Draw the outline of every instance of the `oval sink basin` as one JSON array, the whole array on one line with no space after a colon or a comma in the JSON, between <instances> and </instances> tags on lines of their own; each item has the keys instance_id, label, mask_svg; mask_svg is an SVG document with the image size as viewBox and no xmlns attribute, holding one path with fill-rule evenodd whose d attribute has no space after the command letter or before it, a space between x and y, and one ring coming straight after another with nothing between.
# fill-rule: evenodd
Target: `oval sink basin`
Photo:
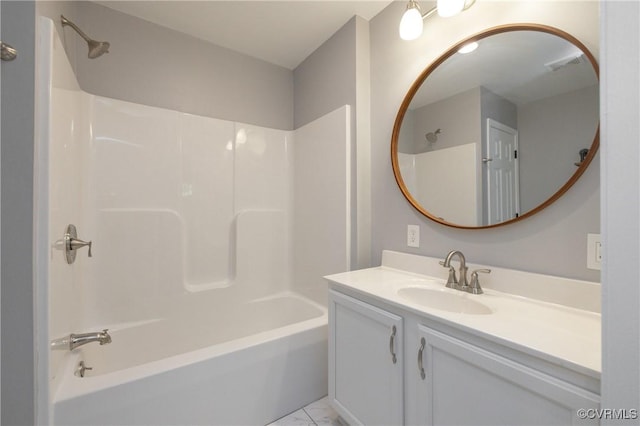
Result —
<instances>
[{"instance_id":1,"label":"oval sink basin","mask_svg":"<svg viewBox=\"0 0 640 426\"><path fill-rule=\"evenodd\" d=\"M476 296L461 292L459 295L442 290L437 290L418 287L403 288L398 291L398 295L408 301L431 308L456 313L479 315L484 315L492 313L491 309L485 305L471 298Z\"/></svg>"}]
</instances>

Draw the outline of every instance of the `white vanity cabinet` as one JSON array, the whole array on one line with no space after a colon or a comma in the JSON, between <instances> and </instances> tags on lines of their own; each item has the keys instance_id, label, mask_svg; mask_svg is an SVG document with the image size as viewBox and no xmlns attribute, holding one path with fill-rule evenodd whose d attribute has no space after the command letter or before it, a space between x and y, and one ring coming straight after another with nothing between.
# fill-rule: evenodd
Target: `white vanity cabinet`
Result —
<instances>
[{"instance_id":1,"label":"white vanity cabinet","mask_svg":"<svg viewBox=\"0 0 640 426\"><path fill-rule=\"evenodd\" d=\"M417 388L419 418L418 423L424 425L564 425L594 424L594 420L586 420L578 418L578 410L599 408L599 399L597 395L515 361L422 325L418 325L418 363L422 362L425 372Z\"/></svg>"},{"instance_id":2,"label":"white vanity cabinet","mask_svg":"<svg viewBox=\"0 0 640 426\"><path fill-rule=\"evenodd\" d=\"M329 298L329 397L341 416L351 425L404 425L403 414L403 359L403 319L399 316L353 298L331 291Z\"/></svg>"},{"instance_id":3,"label":"white vanity cabinet","mask_svg":"<svg viewBox=\"0 0 640 426\"><path fill-rule=\"evenodd\" d=\"M339 287L332 286L329 296L329 398L336 411L351 425L414 425L571 425L598 424L597 420L579 419L579 409L598 409L600 396L594 392L598 385L591 381L581 382L582 376L546 359L541 359L475 334L471 334L428 316L423 317L401 307L349 291L345 295Z\"/></svg>"}]
</instances>

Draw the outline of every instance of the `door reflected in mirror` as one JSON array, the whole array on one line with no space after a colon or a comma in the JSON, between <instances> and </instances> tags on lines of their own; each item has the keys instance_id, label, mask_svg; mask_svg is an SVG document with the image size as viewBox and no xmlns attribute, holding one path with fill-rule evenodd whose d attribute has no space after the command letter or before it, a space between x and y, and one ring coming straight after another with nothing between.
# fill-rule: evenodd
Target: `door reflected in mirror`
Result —
<instances>
[{"instance_id":1,"label":"door reflected in mirror","mask_svg":"<svg viewBox=\"0 0 640 426\"><path fill-rule=\"evenodd\" d=\"M423 72L408 92L397 116L392 139L392 160L395 177L405 197L427 217L443 224L461 228L494 227L532 215L555 201L580 177L597 151L599 117L598 70L595 58L577 39L557 29L539 25L519 24L494 28L458 43ZM465 54L457 51L472 42L477 42L477 48Z\"/></svg>"}]
</instances>

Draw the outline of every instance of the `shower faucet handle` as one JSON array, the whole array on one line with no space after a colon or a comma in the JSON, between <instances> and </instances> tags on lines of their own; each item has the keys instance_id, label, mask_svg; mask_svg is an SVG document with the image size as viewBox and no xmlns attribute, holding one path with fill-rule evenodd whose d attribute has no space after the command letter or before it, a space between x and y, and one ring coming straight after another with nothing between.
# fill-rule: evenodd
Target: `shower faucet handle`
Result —
<instances>
[{"instance_id":1,"label":"shower faucet handle","mask_svg":"<svg viewBox=\"0 0 640 426\"><path fill-rule=\"evenodd\" d=\"M66 231L64 235L63 242L66 260L68 264L74 263L76 255L77 250L83 247L88 246L88 257L92 257L92 241L84 241L77 238L77 232L76 228L73 224L67 225Z\"/></svg>"},{"instance_id":2,"label":"shower faucet handle","mask_svg":"<svg viewBox=\"0 0 640 426\"><path fill-rule=\"evenodd\" d=\"M87 242L79 239L71 238L69 242L70 246L70 250L76 250L85 246L88 246L88 257L92 257L92 241Z\"/></svg>"}]
</instances>

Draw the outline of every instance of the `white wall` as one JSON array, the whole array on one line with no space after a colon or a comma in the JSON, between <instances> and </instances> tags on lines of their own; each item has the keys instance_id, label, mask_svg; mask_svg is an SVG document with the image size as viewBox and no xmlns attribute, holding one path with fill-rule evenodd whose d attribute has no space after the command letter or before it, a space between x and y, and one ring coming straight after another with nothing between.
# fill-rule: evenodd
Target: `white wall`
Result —
<instances>
[{"instance_id":1,"label":"white wall","mask_svg":"<svg viewBox=\"0 0 640 426\"><path fill-rule=\"evenodd\" d=\"M603 323L602 408L640 410L640 262L640 194L638 190L640 186L640 125L638 119L640 111L640 4L636 1L612 1L603 4L601 21L602 37L601 109L602 127L602 189L603 277L602 284L603 288L602 313ZM638 424L637 418L625 421L603 420L604 425Z\"/></svg>"},{"instance_id":2,"label":"white wall","mask_svg":"<svg viewBox=\"0 0 640 426\"><path fill-rule=\"evenodd\" d=\"M453 249L463 250L468 259L487 264L595 281L599 281L599 273L586 268L586 233L599 231L599 172L597 164L593 164L573 187L558 201L540 213L519 223L495 229L473 231L453 229L430 221L414 210L401 194L393 177L389 153L392 128L399 107L407 91L420 73L455 42L493 26L517 22L540 23L557 27L574 35L598 57L598 32L599 6L596 2L554 1L502 2L482 1L458 16L448 19L433 17L425 21L425 33L418 39L409 43L398 38L398 22L407 3L402 1L393 3L370 21L371 61L371 87L372 171L373 238L372 249L373 263L378 265L383 248L440 257ZM421 248L414 249L406 247L406 227L409 223L421 226Z\"/></svg>"}]
</instances>

